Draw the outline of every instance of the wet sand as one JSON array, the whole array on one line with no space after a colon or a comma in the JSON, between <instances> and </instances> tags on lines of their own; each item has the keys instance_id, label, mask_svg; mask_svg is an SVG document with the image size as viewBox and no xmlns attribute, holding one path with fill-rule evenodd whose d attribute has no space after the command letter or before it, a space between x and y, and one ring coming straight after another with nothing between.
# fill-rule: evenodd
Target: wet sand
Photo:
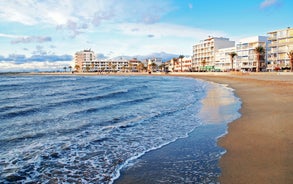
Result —
<instances>
[{"instance_id":1,"label":"wet sand","mask_svg":"<svg viewBox=\"0 0 293 184\"><path fill-rule=\"evenodd\" d=\"M226 184L246 184L251 183L256 184L271 183L278 184L293 183L293 75L260 74L238 75L193 75L193 77L224 84L227 84L235 90L236 95L240 97L242 102L242 107L240 111L243 117L229 124L228 134L219 140L219 145L225 148L228 152L220 159L220 166L222 170L222 174L220 177L220 182Z\"/></svg>"},{"instance_id":2,"label":"wet sand","mask_svg":"<svg viewBox=\"0 0 293 184\"><path fill-rule=\"evenodd\" d=\"M233 93L230 89L223 88L222 85L214 84L208 86L209 90L206 97L202 100L203 106L197 116L201 121L202 125L195 128L187 137L179 139L158 149L148 152L126 167L121 170L121 177L113 183L118 184L133 184L138 183L142 184L159 183L218 183L220 172L218 161L222 154L225 150L217 146L217 139L215 138L222 136L226 131L228 123L236 119L241 115L236 111L240 109L240 103L238 98L232 97Z\"/></svg>"}]
</instances>

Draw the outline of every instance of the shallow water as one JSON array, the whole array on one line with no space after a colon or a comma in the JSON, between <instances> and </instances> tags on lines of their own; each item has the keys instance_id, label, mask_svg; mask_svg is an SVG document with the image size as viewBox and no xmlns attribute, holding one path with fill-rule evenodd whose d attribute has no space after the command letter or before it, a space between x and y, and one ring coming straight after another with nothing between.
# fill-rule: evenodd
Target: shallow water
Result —
<instances>
[{"instance_id":1,"label":"shallow water","mask_svg":"<svg viewBox=\"0 0 293 184\"><path fill-rule=\"evenodd\" d=\"M197 116L201 120L201 125L195 128L187 137L181 138L172 143L166 145L159 149L148 152L139 158L132 161L121 170L121 175L115 182L115 184L133 184L138 183L142 184L159 183L175 183L192 183L196 184L209 183L219 183L218 179L221 173L218 162L225 150L217 145L217 139L227 132L227 123L228 123L240 117L240 114L237 112L240 108L241 103L239 98L234 95L232 89L220 84L211 83L207 87L207 96L202 100L203 104Z\"/></svg>"},{"instance_id":2,"label":"shallow water","mask_svg":"<svg viewBox=\"0 0 293 184\"><path fill-rule=\"evenodd\" d=\"M0 182L5 183L18 181L22 182L97 183L109 183L119 176L119 170L131 160L138 157L151 150L167 145L177 139L184 137L197 127L203 126L203 120L197 115L201 108L201 101L206 95L208 83L188 78L164 77L123 77L101 76L94 77L54 76L8 76L0 78L0 174ZM220 173L216 168L213 172ZM209 159L215 159L212 154Z\"/></svg>"}]
</instances>

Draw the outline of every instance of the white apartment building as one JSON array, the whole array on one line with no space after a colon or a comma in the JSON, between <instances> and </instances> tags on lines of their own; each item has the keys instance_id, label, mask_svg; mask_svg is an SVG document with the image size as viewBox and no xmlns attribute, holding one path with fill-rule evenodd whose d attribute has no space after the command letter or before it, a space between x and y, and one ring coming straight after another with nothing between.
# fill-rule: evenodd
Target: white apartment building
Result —
<instances>
[{"instance_id":1,"label":"white apartment building","mask_svg":"<svg viewBox=\"0 0 293 184\"><path fill-rule=\"evenodd\" d=\"M215 64L214 62L215 70L218 71L230 71L228 70L232 69L231 56L229 54L233 52L236 52L236 50L235 46L226 48L220 49L217 50L215 54ZM238 65L236 57L235 55L233 62L233 69L238 70L239 68L239 63Z\"/></svg>"},{"instance_id":2,"label":"white apartment building","mask_svg":"<svg viewBox=\"0 0 293 184\"><path fill-rule=\"evenodd\" d=\"M280 30L273 31L268 33L268 40L271 42L268 47L269 47L268 60L268 68L269 70L282 69L287 69L290 67L289 60L287 53L293 50L293 28L288 27L288 28Z\"/></svg>"},{"instance_id":3,"label":"white apartment building","mask_svg":"<svg viewBox=\"0 0 293 184\"><path fill-rule=\"evenodd\" d=\"M172 59L166 62L165 61L165 66L166 70L170 72L174 72L175 70L175 65L176 63L174 62L177 62L178 58L172 58Z\"/></svg>"},{"instance_id":4,"label":"white apartment building","mask_svg":"<svg viewBox=\"0 0 293 184\"><path fill-rule=\"evenodd\" d=\"M75 70L80 72L81 71L86 71L86 67L91 65L92 62L96 60L95 54L90 48L89 50L85 50L81 51L75 53L74 60L75 66Z\"/></svg>"},{"instance_id":5,"label":"white apartment building","mask_svg":"<svg viewBox=\"0 0 293 184\"><path fill-rule=\"evenodd\" d=\"M127 60L120 59L116 60L96 60L91 63L90 68L86 68L88 69L85 71L98 72L111 72L124 71L128 71L129 63L129 61Z\"/></svg>"},{"instance_id":6,"label":"white apartment building","mask_svg":"<svg viewBox=\"0 0 293 184\"><path fill-rule=\"evenodd\" d=\"M129 64L128 60L124 60L121 58L117 60L97 60L95 54L92 50L88 49L90 50L86 50L80 51L75 53L74 59L75 63L75 70L79 72L100 72L105 71L103 72L118 71L122 71L123 69L127 69Z\"/></svg>"},{"instance_id":7,"label":"white apartment building","mask_svg":"<svg viewBox=\"0 0 293 184\"><path fill-rule=\"evenodd\" d=\"M140 72L144 70L144 66L145 66L141 61L136 58L134 58L128 61L129 62L128 66L128 70L126 71L135 72Z\"/></svg>"},{"instance_id":8,"label":"white apartment building","mask_svg":"<svg viewBox=\"0 0 293 184\"><path fill-rule=\"evenodd\" d=\"M154 71L159 70L159 66L163 64L162 59L163 58L151 58L146 60L147 67L147 71ZM155 68L153 67L156 66Z\"/></svg>"},{"instance_id":9,"label":"white apartment building","mask_svg":"<svg viewBox=\"0 0 293 184\"><path fill-rule=\"evenodd\" d=\"M237 55L235 60L237 64L238 69L246 71L255 71L257 66L257 55L255 51L255 47L262 46L265 50L265 55L264 59L260 64L260 69L265 71L266 67L266 56L268 52L266 51L268 50L267 46L268 41L266 36L253 36L255 37L250 37L242 39L236 45L236 51Z\"/></svg>"},{"instance_id":10,"label":"white apartment building","mask_svg":"<svg viewBox=\"0 0 293 184\"><path fill-rule=\"evenodd\" d=\"M174 65L174 71L177 72L181 72L182 69L182 72L190 72L192 69L192 61L191 57L185 57L183 58L182 59L182 63L180 58L178 58L174 63L173 61Z\"/></svg>"},{"instance_id":11,"label":"white apartment building","mask_svg":"<svg viewBox=\"0 0 293 184\"><path fill-rule=\"evenodd\" d=\"M204 70L209 70L214 69L215 61L215 54L219 49L236 46L234 41L230 41L229 38L217 37L210 37L193 46L192 66L195 71Z\"/></svg>"}]
</instances>

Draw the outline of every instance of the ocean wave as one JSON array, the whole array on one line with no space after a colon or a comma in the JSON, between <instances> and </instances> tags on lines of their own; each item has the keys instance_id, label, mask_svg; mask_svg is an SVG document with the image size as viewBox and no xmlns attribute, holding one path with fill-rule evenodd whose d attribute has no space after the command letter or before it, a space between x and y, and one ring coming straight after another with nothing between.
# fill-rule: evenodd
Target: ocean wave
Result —
<instances>
[{"instance_id":1,"label":"ocean wave","mask_svg":"<svg viewBox=\"0 0 293 184\"><path fill-rule=\"evenodd\" d=\"M35 107L20 109L21 110L16 110L15 107L13 108L6 108L2 110L10 110L9 112L3 113L0 117L5 118L13 118L19 116L25 117L26 116L30 115L39 111L40 109ZM13 109L15 110L11 112L12 109Z\"/></svg>"},{"instance_id":2,"label":"ocean wave","mask_svg":"<svg viewBox=\"0 0 293 184\"><path fill-rule=\"evenodd\" d=\"M71 77L43 77L37 76L29 78L30 86L17 88L15 92L21 94L24 89L29 93L15 101L3 101L2 107L5 107L1 115L5 115L1 124L0 143L2 147L0 151L0 182L7 182L14 179L18 182L65 183L110 183L117 174L122 166L130 160L138 157L148 151L158 148L186 135L200 124L195 116L200 106L199 101L205 92L201 84L194 80L168 77L112 77L108 76L94 77L75 77L71 81ZM27 91L33 86L34 91Z\"/></svg>"}]
</instances>

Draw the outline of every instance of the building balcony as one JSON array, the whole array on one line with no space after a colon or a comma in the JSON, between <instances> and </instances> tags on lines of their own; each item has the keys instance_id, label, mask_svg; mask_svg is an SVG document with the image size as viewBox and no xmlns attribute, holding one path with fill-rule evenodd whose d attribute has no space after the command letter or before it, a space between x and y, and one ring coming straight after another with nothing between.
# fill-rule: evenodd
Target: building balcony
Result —
<instances>
[{"instance_id":1,"label":"building balcony","mask_svg":"<svg viewBox=\"0 0 293 184\"><path fill-rule=\"evenodd\" d=\"M277 40L277 36L269 36L268 39L270 41L272 41Z\"/></svg>"},{"instance_id":2,"label":"building balcony","mask_svg":"<svg viewBox=\"0 0 293 184\"><path fill-rule=\"evenodd\" d=\"M277 42L273 42L269 44L268 43L268 47L276 47L280 44Z\"/></svg>"}]
</instances>

